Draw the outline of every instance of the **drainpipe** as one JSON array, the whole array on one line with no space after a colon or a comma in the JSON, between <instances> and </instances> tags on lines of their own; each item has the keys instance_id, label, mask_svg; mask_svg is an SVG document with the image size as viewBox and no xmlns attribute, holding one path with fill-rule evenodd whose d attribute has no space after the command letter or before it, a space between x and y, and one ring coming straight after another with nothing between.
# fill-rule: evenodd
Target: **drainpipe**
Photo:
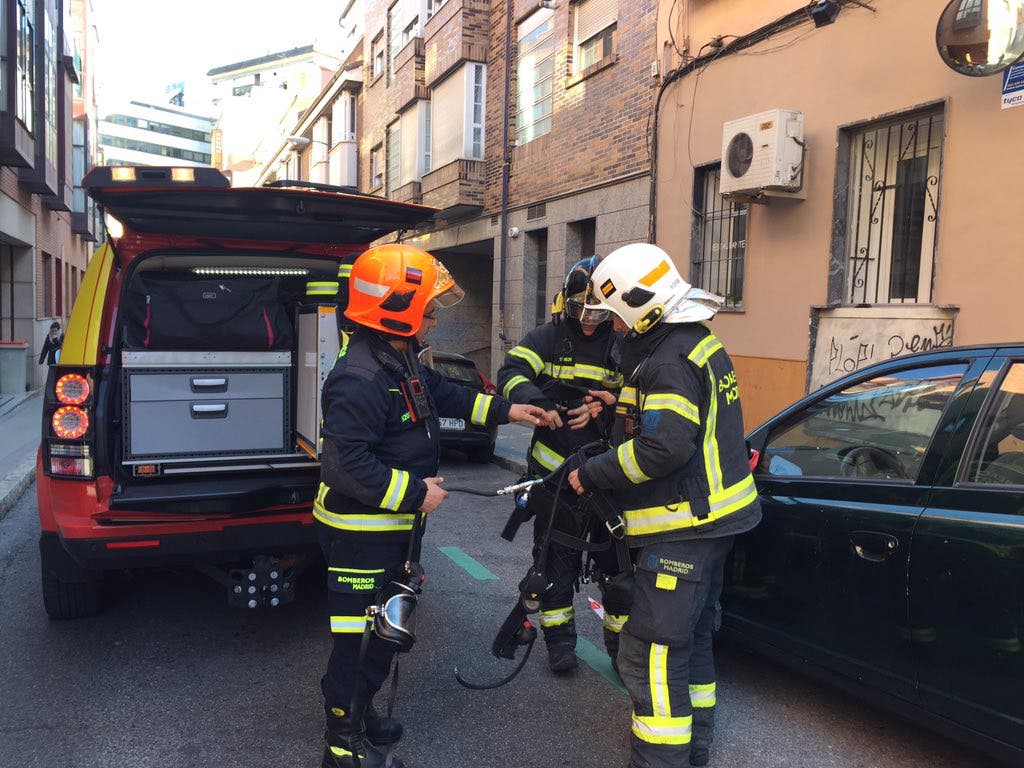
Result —
<instances>
[{"instance_id":1,"label":"drainpipe","mask_svg":"<svg viewBox=\"0 0 1024 768\"><path fill-rule=\"evenodd\" d=\"M509 128L511 108L511 76L512 56L511 43L513 19L513 0L505 0L506 7L504 91L503 118L501 209L500 226L499 287L499 307L498 336L503 341L507 340L505 320L508 220L508 205L511 155L509 143Z\"/></svg>"}]
</instances>

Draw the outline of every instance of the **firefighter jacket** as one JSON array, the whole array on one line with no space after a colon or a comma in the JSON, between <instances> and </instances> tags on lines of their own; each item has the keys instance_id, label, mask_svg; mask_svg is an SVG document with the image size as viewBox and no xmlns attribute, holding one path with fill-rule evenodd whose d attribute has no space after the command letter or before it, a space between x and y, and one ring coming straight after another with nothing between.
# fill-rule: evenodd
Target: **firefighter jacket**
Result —
<instances>
[{"instance_id":1,"label":"firefighter jacket","mask_svg":"<svg viewBox=\"0 0 1024 768\"><path fill-rule=\"evenodd\" d=\"M602 388L602 381L618 379L617 350L620 335L611 330L609 322L591 336L584 335L575 321L558 320L534 328L514 347L509 350L497 375L497 385L502 394L512 402L536 405L547 410L554 410L558 406L574 407L580 403L587 390ZM601 425L596 421L592 421L581 430L571 430L566 422L557 431L546 427L536 427L530 446L529 463L532 472L554 471L577 447L601 438ZM569 421L563 412L563 422Z\"/></svg>"},{"instance_id":2,"label":"firefighter jacket","mask_svg":"<svg viewBox=\"0 0 1024 768\"><path fill-rule=\"evenodd\" d=\"M439 416L461 418L478 425L506 423L511 403L452 383L435 371L419 364L418 374L426 388L431 412L427 419L417 420L405 397L400 373L401 356L377 334L360 328L350 337L345 334L339 356L322 389L323 453L321 460L321 481L314 505L313 517L326 525L343 531L378 534L401 533L407 536L413 525L414 515L426 495L425 477L436 476L440 461ZM390 357L389 371L376 355L382 354Z\"/></svg>"},{"instance_id":3,"label":"firefighter jacket","mask_svg":"<svg viewBox=\"0 0 1024 768\"><path fill-rule=\"evenodd\" d=\"M761 518L757 491L750 471L735 371L725 349L708 327L700 323L667 324L623 345L623 366L628 375L617 404L613 440L617 448L588 460L580 470L580 480L585 489L610 489L621 508L631 548L654 542L733 535L753 528Z\"/></svg>"}]
</instances>

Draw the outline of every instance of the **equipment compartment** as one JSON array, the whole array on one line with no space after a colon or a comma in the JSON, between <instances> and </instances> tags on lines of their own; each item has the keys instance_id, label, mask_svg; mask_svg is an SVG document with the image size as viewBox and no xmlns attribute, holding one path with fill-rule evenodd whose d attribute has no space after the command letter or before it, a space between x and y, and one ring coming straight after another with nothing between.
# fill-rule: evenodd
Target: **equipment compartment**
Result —
<instances>
[{"instance_id":1,"label":"equipment compartment","mask_svg":"<svg viewBox=\"0 0 1024 768\"><path fill-rule=\"evenodd\" d=\"M125 464L179 459L278 456L293 454L291 416L291 354L287 352L155 352L127 351L122 353L123 433L123 458Z\"/></svg>"}]
</instances>

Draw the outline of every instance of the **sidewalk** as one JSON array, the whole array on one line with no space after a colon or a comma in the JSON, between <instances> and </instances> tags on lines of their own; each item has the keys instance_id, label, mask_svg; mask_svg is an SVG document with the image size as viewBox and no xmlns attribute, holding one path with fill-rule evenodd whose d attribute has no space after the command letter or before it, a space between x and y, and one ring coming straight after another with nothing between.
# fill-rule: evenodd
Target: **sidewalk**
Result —
<instances>
[{"instance_id":1,"label":"sidewalk","mask_svg":"<svg viewBox=\"0 0 1024 768\"><path fill-rule=\"evenodd\" d=\"M35 479L36 455L40 440L41 428L40 424L43 400L40 389L22 394L0 396L0 520L14 506Z\"/></svg>"}]
</instances>

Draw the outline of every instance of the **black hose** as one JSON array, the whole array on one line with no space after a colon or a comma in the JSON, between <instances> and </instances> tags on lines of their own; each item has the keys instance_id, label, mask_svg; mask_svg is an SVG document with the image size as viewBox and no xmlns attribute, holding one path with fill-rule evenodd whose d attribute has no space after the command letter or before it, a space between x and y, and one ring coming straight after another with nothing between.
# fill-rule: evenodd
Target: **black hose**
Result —
<instances>
[{"instance_id":1,"label":"black hose","mask_svg":"<svg viewBox=\"0 0 1024 768\"><path fill-rule=\"evenodd\" d=\"M458 668L454 668L454 675L458 683L467 689L476 690L488 690L500 687L510 682L521 672L530 656L533 647L536 640L536 636L526 645L526 650L521 660L511 673L498 681L491 683L472 683L463 678Z\"/></svg>"},{"instance_id":2,"label":"black hose","mask_svg":"<svg viewBox=\"0 0 1024 768\"><path fill-rule=\"evenodd\" d=\"M499 496L498 491L486 491L478 489L466 487L441 485L440 487L444 490L450 493L452 492L463 493L486 497L495 497Z\"/></svg>"}]
</instances>

